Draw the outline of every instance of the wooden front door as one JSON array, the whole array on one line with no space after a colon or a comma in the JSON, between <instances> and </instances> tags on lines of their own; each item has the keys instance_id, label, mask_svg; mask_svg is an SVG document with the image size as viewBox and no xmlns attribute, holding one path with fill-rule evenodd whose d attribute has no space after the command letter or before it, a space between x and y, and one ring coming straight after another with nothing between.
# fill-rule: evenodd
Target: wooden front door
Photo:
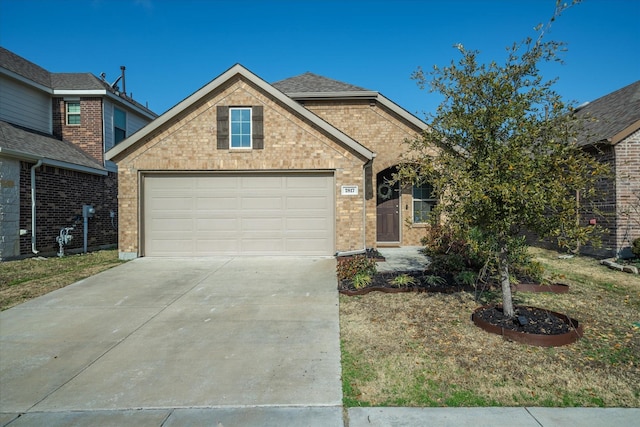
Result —
<instances>
[{"instance_id":1,"label":"wooden front door","mask_svg":"<svg viewBox=\"0 0 640 427\"><path fill-rule=\"evenodd\" d=\"M400 238L400 192L398 183L392 185L388 182L391 178L392 170L388 169L377 175L376 185L377 191L377 242L399 242Z\"/></svg>"}]
</instances>

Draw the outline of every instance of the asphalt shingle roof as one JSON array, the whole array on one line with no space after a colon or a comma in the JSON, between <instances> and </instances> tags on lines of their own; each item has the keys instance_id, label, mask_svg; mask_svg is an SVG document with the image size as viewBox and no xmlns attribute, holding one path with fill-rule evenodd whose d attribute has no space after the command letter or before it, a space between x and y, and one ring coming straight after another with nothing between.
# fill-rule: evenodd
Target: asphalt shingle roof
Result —
<instances>
[{"instance_id":1,"label":"asphalt shingle roof","mask_svg":"<svg viewBox=\"0 0 640 427\"><path fill-rule=\"evenodd\" d=\"M587 117L596 120L585 123L585 132L579 140L582 145L608 140L620 132L640 119L640 80L593 101L578 110L577 115L583 117Z\"/></svg>"},{"instance_id":2,"label":"asphalt shingle roof","mask_svg":"<svg viewBox=\"0 0 640 427\"><path fill-rule=\"evenodd\" d=\"M0 121L0 149L6 149L26 155L79 165L104 171L104 167L97 161L69 142L56 139L52 137L36 132L2 121Z\"/></svg>"},{"instance_id":3,"label":"asphalt shingle roof","mask_svg":"<svg viewBox=\"0 0 640 427\"><path fill-rule=\"evenodd\" d=\"M0 46L0 66L34 82L52 89L65 90L106 90L115 93L108 83L103 81L91 73L52 73L37 65ZM121 94L122 99L155 116L155 114L145 106L132 99Z\"/></svg>"},{"instance_id":4,"label":"asphalt shingle roof","mask_svg":"<svg viewBox=\"0 0 640 427\"><path fill-rule=\"evenodd\" d=\"M51 73L45 69L29 61L2 47L0 47L0 67L7 69L34 82L47 87L51 87Z\"/></svg>"},{"instance_id":5,"label":"asphalt shingle roof","mask_svg":"<svg viewBox=\"0 0 640 427\"><path fill-rule=\"evenodd\" d=\"M367 89L347 83L317 75L307 71L306 73L279 81L271 84L285 94L290 93L321 92L342 92L367 91Z\"/></svg>"},{"instance_id":6,"label":"asphalt shingle roof","mask_svg":"<svg viewBox=\"0 0 640 427\"><path fill-rule=\"evenodd\" d=\"M90 73L51 73L51 87L54 89L88 90L98 89L101 90L109 89L108 85L97 78L97 77Z\"/></svg>"}]
</instances>

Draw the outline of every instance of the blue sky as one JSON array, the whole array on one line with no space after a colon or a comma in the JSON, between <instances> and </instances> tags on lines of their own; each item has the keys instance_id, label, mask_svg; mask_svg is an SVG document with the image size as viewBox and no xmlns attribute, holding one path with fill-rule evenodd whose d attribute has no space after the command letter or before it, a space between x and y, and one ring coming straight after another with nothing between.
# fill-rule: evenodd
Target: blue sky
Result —
<instances>
[{"instance_id":1,"label":"blue sky","mask_svg":"<svg viewBox=\"0 0 640 427\"><path fill-rule=\"evenodd\" d=\"M162 113L235 64L240 63L270 83L308 71L380 92L420 118L435 111L441 98L420 88L409 77L420 65L427 71L434 65L446 65L460 56L452 45L461 43L468 49L481 50L480 60L504 62L506 46L527 36L536 36L533 27L548 20L553 11L555 0L321 0L206 1L180 0L0 0L0 45L53 72L105 72L110 83L120 75L120 65L126 65L126 90L157 113ZM566 100L580 103L590 101L640 79L639 30L640 0L585 0L555 22L546 39L568 42L568 50L563 56L566 65L548 65L543 68L544 78L559 77L556 89Z\"/></svg>"}]
</instances>

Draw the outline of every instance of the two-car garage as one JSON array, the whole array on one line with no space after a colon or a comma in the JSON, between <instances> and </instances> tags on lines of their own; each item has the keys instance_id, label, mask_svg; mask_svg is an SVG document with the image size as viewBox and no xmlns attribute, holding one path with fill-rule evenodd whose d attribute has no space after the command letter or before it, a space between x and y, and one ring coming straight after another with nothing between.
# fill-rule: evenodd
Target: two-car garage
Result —
<instances>
[{"instance_id":1,"label":"two-car garage","mask_svg":"<svg viewBox=\"0 0 640 427\"><path fill-rule=\"evenodd\" d=\"M182 173L146 174L142 175L143 202L141 208L143 225L142 246L144 256L206 256L229 255L333 255L335 251L335 180L332 172L297 173L283 172L263 173L240 172L236 173Z\"/></svg>"}]
</instances>

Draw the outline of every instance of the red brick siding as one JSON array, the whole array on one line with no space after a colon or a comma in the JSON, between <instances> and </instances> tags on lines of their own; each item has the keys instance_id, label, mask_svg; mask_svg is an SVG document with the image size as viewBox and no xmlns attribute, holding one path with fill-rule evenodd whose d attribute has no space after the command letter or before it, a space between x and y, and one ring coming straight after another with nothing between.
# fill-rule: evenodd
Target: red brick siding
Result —
<instances>
[{"instance_id":1,"label":"red brick siding","mask_svg":"<svg viewBox=\"0 0 640 427\"><path fill-rule=\"evenodd\" d=\"M103 117L102 110L103 108L102 99L97 97L82 97L80 100L80 110L81 124L70 126L66 124L66 112L64 98L53 98L53 133L55 137L71 142L83 150L102 165L104 160L103 135Z\"/></svg>"},{"instance_id":2,"label":"red brick siding","mask_svg":"<svg viewBox=\"0 0 640 427\"><path fill-rule=\"evenodd\" d=\"M45 255L57 253L58 249L56 239L62 227L74 226L74 218L79 217L72 232L73 240L64 250L83 248L83 230L82 207L85 204L93 205L96 210L94 217L89 219L88 228L88 248L95 248L105 245L115 245L117 241L117 231L113 228L110 213L112 209L116 214L113 222L117 226L117 174L111 173L107 176L93 175L46 166L36 169L36 249ZM31 255L31 183L30 170L32 163L21 162L20 181L20 228L29 230L28 234L20 238L20 255Z\"/></svg>"}]
</instances>

